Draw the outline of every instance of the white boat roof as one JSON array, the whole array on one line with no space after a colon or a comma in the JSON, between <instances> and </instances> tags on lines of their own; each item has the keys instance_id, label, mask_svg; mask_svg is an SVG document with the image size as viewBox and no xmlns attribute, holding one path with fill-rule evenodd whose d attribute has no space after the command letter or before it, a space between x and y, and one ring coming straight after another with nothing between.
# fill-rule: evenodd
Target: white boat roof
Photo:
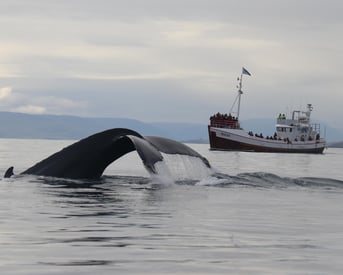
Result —
<instances>
[{"instance_id":1,"label":"white boat roof","mask_svg":"<svg viewBox=\"0 0 343 275\"><path fill-rule=\"evenodd\" d=\"M304 124L302 123L300 124L295 125L281 124L276 124L276 127L293 128L291 127L299 126L303 128L307 128L311 125L307 124Z\"/></svg>"},{"instance_id":2,"label":"white boat roof","mask_svg":"<svg viewBox=\"0 0 343 275\"><path fill-rule=\"evenodd\" d=\"M294 127L286 124L285 124L276 124L276 127L291 128Z\"/></svg>"}]
</instances>

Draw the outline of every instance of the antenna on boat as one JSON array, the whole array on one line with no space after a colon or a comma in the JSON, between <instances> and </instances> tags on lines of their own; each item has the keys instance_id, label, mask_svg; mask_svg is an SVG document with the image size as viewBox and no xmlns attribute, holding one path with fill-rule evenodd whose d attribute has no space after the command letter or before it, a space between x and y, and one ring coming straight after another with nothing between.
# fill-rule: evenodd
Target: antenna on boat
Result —
<instances>
[{"instance_id":1,"label":"antenna on boat","mask_svg":"<svg viewBox=\"0 0 343 275\"><path fill-rule=\"evenodd\" d=\"M238 90L238 94L231 108L230 112L231 112L238 99L237 116L237 120L239 119L240 109L241 95L243 94L242 87L242 83L243 75L245 74L251 76L251 75L248 70L246 70L243 66L242 69L241 76L236 79L240 82L239 83L237 86Z\"/></svg>"}]
</instances>

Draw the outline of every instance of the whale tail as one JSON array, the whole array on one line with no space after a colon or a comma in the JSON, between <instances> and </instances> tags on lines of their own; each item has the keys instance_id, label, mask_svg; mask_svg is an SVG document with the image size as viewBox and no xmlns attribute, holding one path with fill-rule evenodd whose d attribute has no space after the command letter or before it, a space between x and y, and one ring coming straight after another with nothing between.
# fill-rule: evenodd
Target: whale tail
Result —
<instances>
[{"instance_id":1,"label":"whale tail","mask_svg":"<svg viewBox=\"0 0 343 275\"><path fill-rule=\"evenodd\" d=\"M14 167L12 166L10 167L6 170L6 171L4 175L4 178L9 178L13 175L14 175L13 171Z\"/></svg>"},{"instance_id":2,"label":"whale tail","mask_svg":"<svg viewBox=\"0 0 343 275\"><path fill-rule=\"evenodd\" d=\"M20 174L27 174L65 178L76 179L96 179L101 177L106 167L124 155L136 150L147 170L151 173L157 174L155 164L164 160L162 153L168 154L181 155L186 155L200 158L207 167L211 167L207 159L203 157L191 148L179 142L167 138L152 136L144 136L132 130L123 128L114 128L97 133L83 139L70 145L37 163ZM11 175L11 170L9 170L7 175Z\"/></svg>"}]
</instances>

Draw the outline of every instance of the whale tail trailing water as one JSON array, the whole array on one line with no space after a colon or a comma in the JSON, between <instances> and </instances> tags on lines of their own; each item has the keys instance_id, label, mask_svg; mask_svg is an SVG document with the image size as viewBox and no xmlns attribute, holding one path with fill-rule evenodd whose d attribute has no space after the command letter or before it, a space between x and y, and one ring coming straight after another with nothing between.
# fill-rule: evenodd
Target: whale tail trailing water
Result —
<instances>
[{"instance_id":1,"label":"whale tail trailing water","mask_svg":"<svg viewBox=\"0 0 343 275\"><path fill-rule=\"evenodd\" d=\"M106 167L119 158L128 153L136 150L147 170L152 173L156 173L155 164L163 159L162 153L187 155L199 158L207 167L211 167L207 159L189 147L179 142L167 138L150 136L143 136L133 130L122 128L116 128L97 133L81 140L44 159L21 173L22 174L27 174L47 176L75 179L96 179L101 177ZM6 171L5 176L9 177L13 175L13 166Z\"/></svg>"}]
</instances>

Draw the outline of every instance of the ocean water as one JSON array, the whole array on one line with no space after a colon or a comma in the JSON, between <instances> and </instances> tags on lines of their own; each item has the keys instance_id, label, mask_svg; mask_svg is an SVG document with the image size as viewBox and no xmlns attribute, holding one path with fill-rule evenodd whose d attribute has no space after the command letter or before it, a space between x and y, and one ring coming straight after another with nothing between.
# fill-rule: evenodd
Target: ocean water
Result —
<instances>
[{"instance_id":1,"label":"ocean water","mask_svg":"<svg viewBox=\"0 0 343 275\"><path fill-rule=\"evenodd\" d=\"M343 150L330 148L322 155L286 154L209 151L207 145L189 144L192 148L208 158L214 169L205 168L197 159L178 156L165 156L166 161L158 165L159 175L152 176L145 170L136 152L132 152L108 167L102 179L95 181L82 181L30 176L21 176L0 180L0 274L341 274L343 270L343 173L342 168ZM0 139L0 174L13 164L15 173L19 173L49 155L72 143L73 141Z\"/></svg>"}]
</instances>

